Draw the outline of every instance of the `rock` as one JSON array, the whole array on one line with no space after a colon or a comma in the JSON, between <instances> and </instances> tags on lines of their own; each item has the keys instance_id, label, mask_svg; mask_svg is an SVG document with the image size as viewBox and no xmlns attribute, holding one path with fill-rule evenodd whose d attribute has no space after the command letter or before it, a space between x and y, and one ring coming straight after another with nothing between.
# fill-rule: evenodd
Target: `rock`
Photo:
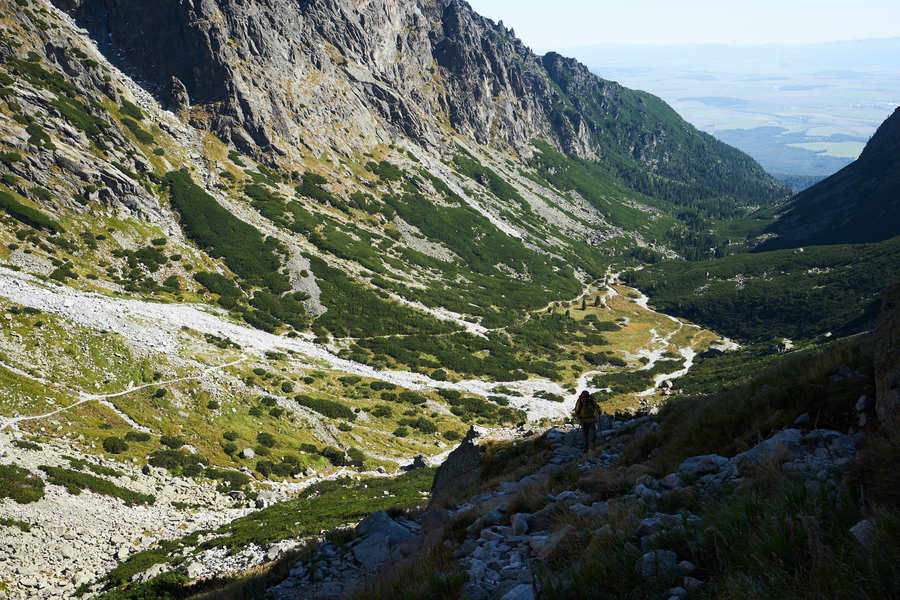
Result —
<instances>
[{"instance_id":1,"label":"rock","mask_svg":"<svg viewBox=\"0 0 900 600\"><path fill-rule=\"evenodd\" d=\"M711 474L718 473L728 462L729 460L716 454L691 457L682 462L678 470L686 476L694 478L707 474Z\"/></svg>"},{"instance_id":2,"label":"rock","mask_svg":"<svg viewBox=\"0 0 900 600\"><path fill-rule=\"evenodd\" d=\"M527 513L514 513L511 518L510 521L514 535L518 536L527 534L533 525L534 521L534 516Z\"/></svg>"},{"instance_id":3,"label":"rock","mask_svg":"<svg viewBox=\"0 0 900 600\"><path fill-rule=\"evenodd\" d=\"M239 456L244 459L253 459L255 456L255 451L251 448L248 447L241 450Z\"/></svg>"},{"instance_id":4,"label":"rock","mask_svg":"<svg viewBox=\"0 0 900 600\"><path fill-rule=\"evenodd\" d=\"M691 590L698 589L704 585L703 581L690 576L685 576L683 579L683 587L690 591Z\"/></svg>"},{"instance_id":5,"label":"rock","mask_svg":"<svg viewBox=\"0 0 900 600\"><path fill-rule=\"evenodd\" d=\"M732 459L733 463L743 469L751 468L757 465L777 459L789 460L802 453L803 449L800 444L803 438L802 432L798 429L787 429L776 433L772 436L749 450L739 454Z\"/></svg>"},{"instance_id":6,"label":"rock","mask_svg":"<svg viewBox=\"0 0 900 600\"><path fill-rule=\"evenodd\" d=\"M810 417L808 413L803 413L796 418L793 423L795 427L805 427L809 426L810 422Z\"/></svg>"},{"instance_id":7,"label":"rock","mask_svg":"<svg viewBox=\"0 0 900 600\"><path fill-rule=\"evenodd\" d=\"M583 542L583 534L569 524L550 534L536 552L538 558L546 562L552 562L557 559L562 559L576 546Z\"/></svg>"},{"instance_id":8,"label":"rock","mask_svg":"<svg viewBox=\"0 0 900 600\"><path fill-rule=\"evenodd\" d=\"M658 577L676 573L677 569L678 558L676 553L668 550L654 550L643 555L637 566L639 573L644 577Z\"/></svg>"},{"instance_id":9,"label":"rock","mask_svg":"<svg viewBox=\"0 0 900 600\"><path fill-rule=\"evenodd\" d=\"M502 596L501 600L534 600L534 591L532 585L520 584L513 588L508 592Z\"/></svg>"},{"instance_id":10,"label":"rock","mask_svg":"<svg viewBox=\"0 0 900 600\"><path fill-rule=\"evenodd\" d=\"M129 549L125 546L121 546L116 552L115 556L118 561L123 561L127 559L129 555Z\"/></svg>"},{"instance_id":11,"label":"rock","mask_svg":"<svg viewBox=\"0 0 900 600\"><path fill-rule=\"evenodd\" d=\"M408 471L421 469L428 468L428 464L426 458L423 454L418 454L414 456L412 463L404 470L408 470Z\"/></svg>"},{"instance_id":12,"label":"rock","mask_svg":"<svg viewBox=\"0 0 900 600\"><path fill-rule=\"evenodd\" d=\"M174 112L179 112L190 108L190 99L187 89L182 81L177 77L173 75L170 78L164 93L164 100L168 108Z\"/></svg>"},{"instance_id":13,"label":"rock","mask_svg":"<svg viewBox=\"0 0 900 600\"><path fill-rule=\"evenodd\" d=\"M683 575L689 575L696 570L696 565L687 560L683 560L678 563L679 572Z\"/></svg>"},{"instance_id":14,"label":"rock","mask_svg":"<svg viewBox=\"0 0 900 600\"><path fill-rule=\"evenodd\" d=\"M652 500L657 498L661 495L654 490L648 487L643 484L637 484L634 488L634 493L639 497L644 500Z\"/></svg>"},{"instance_id":15,"label":"rock","mask_svg":"<svg viewBox=\"0 0 900 600\"><path fill-rule=\"evenodd\" d=\"M849 529L851 533L860 544L868 546L873 542L876 531L874 523L870 519L866 519L859 522Z\"/></svg>"},{"instance_id":16,"label":"rock","mask_svg":"<svg viewBox=\"0 0 900 600\"><path fill-rule=\"evenodd\" d=\"M900 284L896 284L882 293L882 305L873 335L874 364L876 395L876 413L883 427L890 431L900 430L900 378Z\"/></svg>"},{"instance_id":17,"label":"rock","mask_svg":"<svg viewBox=\"0 0 900 600\"><path fill-rule=\"evenodd\" d=\"M195 561L190 564L186 567L185 573L188 579L193 580L198 579L203 576L204 570L203 564L199 561Z\"/></svg>"},{"instance_id":18,"label":"rock","mask_svg":"<svg viewBox=\"0 0 900 600\"><path fill-rule=\"evenodd\" d=\"M401 548L403 544L410 541L414 536L410 531L393 520L383 511L379 511L367 517L354 530L360 539L353 548L353 557L367 569L372 569L381 564Z\"/></svg>"},{"instance_id":19,"label":"rock","mask_svg":"<svg viewBox=\"0 0 900 600\"><path fill-rule=\"evenodd\" d=\"M471 428L466 436L457 448L451 452L435 473L430 506L440 506L462 497L468 492L478 487L481 475L481 452L476 441L481 437L475 428Z\"/></svg>"},{"instance_id":20,"label":"rock","mask_svg":"<svg viewBox=\"0 0 900 600\"><path fill-rule=\"evenodd\" d=\"M671 473L660 480L660 485L664 488L670 490L681 488L683 485L682 479L678 473Z\"/></svg>"},{"instance_id":21,"label":"rock","mask_svg":"<svg viewBox=\"0 0 900 600\"><path fill-rule=\"evenodd\" d=\"M855 406L857 412L866 412L872 409L875 403L873 399L866 395L861 395L858 399Z\"/></svg>"},{"instance_id":22,"label":"rock","mask_svg":"<svg viewBox=\"0 0 900 600\"><path fill-rule=\"evenodd\" d=\"M680 598L687 595L687 591L685 588L678 586L680 587L674 587L668 590L670 597Z\"/></svg>"}]
</instances>

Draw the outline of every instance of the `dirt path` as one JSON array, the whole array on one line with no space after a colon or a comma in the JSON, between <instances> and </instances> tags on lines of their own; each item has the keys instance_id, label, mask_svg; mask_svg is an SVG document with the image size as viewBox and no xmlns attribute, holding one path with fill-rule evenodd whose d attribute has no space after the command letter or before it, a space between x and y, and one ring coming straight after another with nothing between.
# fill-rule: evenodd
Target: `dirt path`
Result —
<instances>
[{"instance_id":1,"label":"dirt path","mask_svg":"<svg viewBox=\"0 0 900 600\"><path fill-rule=\"evenodd\" d=\"M81 391L74 391L59 385L53 382L32 376L5 363L0 362L0 366L33 381L59 388L71 393L76 393L81 398L74 403L40 415L12 417L7 417L0 415L0 432L9 426L14 428L20 423L26 421L45 419L64 412L91 401L96 401L112 409L124 420L135 429L148 433L153 433L151 430L136 423L127 415L118 409L108 400L112 398L120 397L143 389L185 381L198 379L210 373L230 367L245 361L248 357L242 357L234 361L225 364L209 367L203 370L201 374L191 376L187 376L131 387L123 391L106 394L92 394Z\"/></svg>"}]
</instances>

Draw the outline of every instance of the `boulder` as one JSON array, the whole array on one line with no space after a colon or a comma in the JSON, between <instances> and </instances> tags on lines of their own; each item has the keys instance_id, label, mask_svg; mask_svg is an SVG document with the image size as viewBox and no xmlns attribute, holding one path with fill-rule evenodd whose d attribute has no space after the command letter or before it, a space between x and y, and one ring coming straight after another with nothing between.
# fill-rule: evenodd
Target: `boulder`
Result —
<instances>
[{"instance_id":1,"label":"boulder","mask_svg":"<svg viewBox=\"0 0 900 600\"><path fill-rule=\"evenodd\" d=\"M900 430L900 382L900 284L896 284L882 293L882 305L873 336L875 380L876 390L876 413L883 427L890 431Z\"/></svg>"},{"instance_id":2,"label":"boulder","mask_svg":"<svg viewBox=\"0 0 900 600\"><path fill-rule=\"evenodd\" d=\"M502 596L501 600L532 600L535 598L534 591L531 585L523 584L519 584Z\"/></svg>"},{"instance_id":3,"label":"boulder","mask_svg":"<svg viewBox=\"0 0 900 600\"><path fill-rule=\"evenodd\" d=\"M239 456L244 459L252 459L255 457L255 453L253 449L248 447L249 448L245 448L241 451Z\"/></svg>"},{"instance_id":4,"label":"boulder","mask_svg":"<svg viewBox=\"0 0 900 600\"><path fill-rule=\"evenodd\" d=\"M517 513L512 515L510 522L513 530L513 534L518 536L527 534L529 530L533 527L534 521L533 515L526 513Z\"/></svg>"},{"instance_id":5,"label":"boulder","mask_svg":"<svg viewBox=\"0 0 900 600\"><path fill-rule=\"evenodd\" d=\"M644 577L657 577L675 574L678 572L678 558L676 553L668 550L654 550L643 555L637 565L639 573Z\"/></svg>"},{"instance_id":6,"label":"boulder","mask_svg":"<svg viewBox=\"0 0 900 600\"><path fill-rule=\"evenodd\" d=\"M695 478L704 475L717 473L728 463L728 459L716 454L697 456L691 457L682 462L679 468L679 472L686 476Z\"/></svg>"},{"instance_id":7,"label":"boulder","mask_svg":"<svg viewBox=\"0 0 900 600\"><path fill-rule=\"evenodd\" d=\"M863 545L869 545L874 541L875 531L875 525L871 520L867 519L859 522L850 529L851 533L858 542Z\"/></svg>"},{"instance_id":8,"label":"boulder","mask_svg":"<svg viewBox=\"0 0 900 600\"><path fill-rule=\"evenodd\" d=\"M546 562L552 562L559 560L566 559L568 554L577 546L581 545L585 541L582 533L569 524L550 534L536 552L537 558Z\"/></svg>"},{"instance_id":9,"label":"boulder","mask_svg":"<svg viewBox=\"0 0 900 600\"><path fill-rule=\"evenodd\" d=\"M733 462L742 469L751 468L760 464L781 458L789 460L803 452L800 444L803 438L802 432L798 429L786 429L776 433L768 439L748 450L734 457Z\"/></svg>"},{"instance_id":10,"label":"boulder","mask_svg":"<svg viewBox=\"0 0 900 600\"><path fill-rule=\"evenodd\" d=\"M480 483L481 475L481 451L477 442L481 436L475 428L471 428L459 446L450 453L447 458L436 471L432 488L430 506L440 506L465 496L466 492L476 489Z\"/></svg>"},{"instance_id":11,"label":"boulder","mask_svg":"<svg viewBox=\"0 0 900 600\"><path fill-rule=\"evenodd\" d=\"M355 531L359 537L353 548L353 556L365 569L372 569L383 563L389 558L400 550L404 544L412 540L414 536L408 529L395 522L383 511L377 511L358 524Z\"/></svg>"}]
</instances>

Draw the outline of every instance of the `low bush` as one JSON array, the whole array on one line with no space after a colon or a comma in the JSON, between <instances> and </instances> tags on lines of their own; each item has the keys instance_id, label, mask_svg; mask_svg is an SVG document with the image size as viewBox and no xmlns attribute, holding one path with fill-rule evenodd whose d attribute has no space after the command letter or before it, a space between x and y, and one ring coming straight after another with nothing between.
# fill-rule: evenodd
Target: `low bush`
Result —
<instances>
[{"instance_id":1,"label":"low bush","mask_svg":"<svg viewBox=\"0 0 900 600\"><path fill-rule=\"evenodd\" d=\"M8 465L0 465L0 498L10 498L19 504L27 504L41 499L44 494L44 482L40 477L21 467L10 464Z\"/></svg>"},{"instance_id":2,"label":"low bush","mask_svg":"<svg viewBox=\"0 0 900 600\"><path fill-rule=\"evenodd\" d=\"M125 434L125 440L133 442L145 442L151 440L151 434L144 432L130 431Z\"/></svg>"},{"instance_id":3,"label":"low bush","mask_svg":"<svg viewBox=\"0 0 900 600\"><path fill-rule=\"evenodd\" d=\"M21 222L36 228L44 229L52 232L59 233L63 231L62 227L53 219L41 211L20 203L8 192L0 190L0 209Z\"/></svg>"},{"instance_id":4,"label":"low bush","mask_svg":"<svg viewBox=\"0 0 900 600\"><path fill-rule=\"evenodd\" d=\"M277 444L276 440L270 433L264 432L260 432L257 436L257 441L259 444L268 448L274 448Z\"/></svg>"},{"instance_id":5,"label":"low bush","mask_svg":"<svg viewBox=\"0 0 900 600\"><path fill-rule=\"evenodd\" d=\"M311 409L327 417L335 419L343 419L351 421L356 420L356 414L348 407L340 403L325 399L312 397L304 394L295 395L295 399L300 405Z\"/></svg>"},{"instance_id":6,"label":"low bush","mask_svg":"<svg viewBox=\"0 0 900 600\"><path fill-rule=\"evenodd\" d=\"M123 439L113 436L105 438L102 443L103 449L110 454L119 454L128 450L129 446Z\"/></svg>"},{"instance_id":7,"label":"low bush","mask_svg":"<svg viewBox=\"0 0 900 600\"><path fill-rule=\"evenodd\" d=\"M160 439L161 444L170 448L176 450L180 448L186 444L182 439L172 436L166 435L162 435Z\"/></svg>"},{"instance_id":8,"label":"low bush","mask_svg":"<svg viewBox=\"0 0 900 600\"><path fill-rule=\"evenodd\" d=\"M43 465L39 468L46 473L50 483L63 486L73 495L79 495L85 488L97 493L121 499L128 505L143 504L152 504L156 501L154 496L140 493L117 486L104 479L73 470Z\"/></svg>"}]
</instances>

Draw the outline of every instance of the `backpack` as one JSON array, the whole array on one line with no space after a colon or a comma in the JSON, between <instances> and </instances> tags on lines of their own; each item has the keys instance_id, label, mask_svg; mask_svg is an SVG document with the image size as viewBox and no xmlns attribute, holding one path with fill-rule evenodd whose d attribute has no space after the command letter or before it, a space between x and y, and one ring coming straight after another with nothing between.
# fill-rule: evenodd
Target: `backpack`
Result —
<instances>
[{"instance_id":1,"label":"backpack","mask_svg":"<svg viewBox=\"0 0 900 600\"><path fill-rule=\"evenodd\" d=\"M596 417L597 405L592 395L588 394L579 397L574 408L574 412L576 417L581 420L592 420Z\"/></svg>"}]
</instances>

